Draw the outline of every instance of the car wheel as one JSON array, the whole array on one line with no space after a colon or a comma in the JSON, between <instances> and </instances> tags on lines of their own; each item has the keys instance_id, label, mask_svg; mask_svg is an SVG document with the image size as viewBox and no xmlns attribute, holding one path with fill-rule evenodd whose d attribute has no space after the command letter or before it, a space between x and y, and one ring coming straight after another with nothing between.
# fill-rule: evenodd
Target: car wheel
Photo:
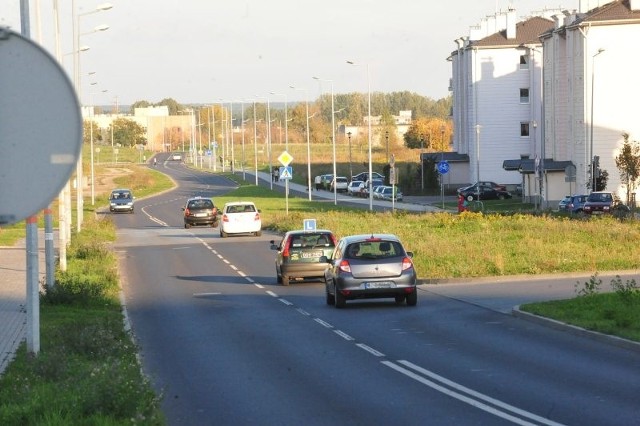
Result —
<instances>
[{"instance_id":1,"label":"car wheel","mask_svg":"<svg viewBox=\"0 0 640 426\"><path fill-rule=\"evenodd\" d=\"M474 200L474 196L472 195L467 195L466 199L469 203L470 202Z\"/></svg>"},{"instance_id":2,"label":"car wheel","mask_svg":"<svg viewBox=\"0 0 640 426\"><path fill-rule=\"evenodd\" d=\"M225 238L227 238L228 234L221 229L220 230L220 237Z\"/></svg>"},{"instance_id":3,"label":"car wheel","mask_svg":"<svg viewBox=\"0 0 640 426\"><path fill-rule=\"evenodd\" d=\"M403 303L405 300L405 295L396 295L395 298L395 302L398 303Z\"/></svg>"},{"instance_id":4,"label":"car wheel","mask_svg":"<svg viewBox=\"0 0 640 426\"><path fill-rule=\"evenodd\" d=\"M186 223L185 222L184 226L187 230L188 229L192 226L190 224Z\"/></svg>"},{"instance_id":5,"label":"car wheel","mask_svg":"<svg viewBox=\"0 0 640 426\"><path fill-rule=\"evenodd\" d=\"M262 235L262 231L260 230L261 231L257 231L255 234L256 237L258 237Z\"/></svg>"},{"instance_id":6,"label":"car wheel","mask_svg":"<svg viewBox=\"0 0 640 426\"><path fill-rule=\"evenodd\" d=\"M505 199L505 195L503 194L499 194L498 197L499 200L503 200Z\"/></svg>"},{"instance_id":7,"label":"car wheel","mask_svg":"<svg viewBox=\"0 0 640 426\"><path fill-rule=\"evenodd\" d=\"M283 287L284 286L289 286L290 282L290 280L288 276L286 276L282 275L281 279Z\"/></svg>"},{"instance_id":8,"label":"car wheel","mask_svg":"<svg viewBox=\"0 0 640 426\"><path fill-rule=\"evenodd\" d=\"M280 284L282 283L282 277L278 272L276 268L276 271L277 283Z\"/></svg>"},{"instance_id":9,"label":"car wheel","mask_svg":"<svg viewBox=\"0 0 640 426\"><path fill-rule=\"evenodd\" d=\"M334 295L330 294L329 291L329 287L325 280L325 286L326 300L326 304L331 306L335 305L335 299Z\"/></svg>"},{"instance_id":10,"label":"car wheel","mask_svg":"<svg viewBox=\"0 0 640 426\"><path fill-rule=\"evenodd\" d=\"M413 292L406 295L406 302L408 306L416 306L417 302L417 288L416 290L415 288Z\"/></svg>"},{"instance_id":11,"label":"car wheel","mask_svg":"<svg viewBox=\"0 0 640 426\"><path fill-rule=\"evenodd\" d=\"M339 292L336 285L334 283L334 304L336 308L340 309L345 307L346 305L346 299L344 295Z\"/></svg>"}]
</instances>

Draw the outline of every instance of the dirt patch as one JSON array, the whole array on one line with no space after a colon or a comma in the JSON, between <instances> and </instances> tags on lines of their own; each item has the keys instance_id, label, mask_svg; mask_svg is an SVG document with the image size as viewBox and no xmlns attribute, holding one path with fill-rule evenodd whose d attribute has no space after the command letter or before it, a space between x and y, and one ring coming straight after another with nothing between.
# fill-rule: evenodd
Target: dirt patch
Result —
<instances>
[{"instance_id":1,"label":"dirt patch","mask_svg":"<svg viewBox=\"0 0 640 426\"><path fill-rule=\"evenodd\" d=\"M118 167L109 167L101 170L99 174L94 173L94 178L95 184L94 193L97 195L108 193L119 186L114 182L116 178L134 173L130 168ZM92 187L88 186L85 189L85 194L90 196ZM88 177L90 181L90 175Z\"/></svg>"}]
</instances>

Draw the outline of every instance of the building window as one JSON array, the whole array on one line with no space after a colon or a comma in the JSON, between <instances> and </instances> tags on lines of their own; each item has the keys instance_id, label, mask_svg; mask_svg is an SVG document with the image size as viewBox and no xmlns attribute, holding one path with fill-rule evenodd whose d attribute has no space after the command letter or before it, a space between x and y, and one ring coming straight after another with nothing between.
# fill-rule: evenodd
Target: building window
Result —
<instances>
[{"instance_id":1,"label":"building window","mask_svg":"<svg viewBox=\"0 0 640 426\"><path fill-rule=\"evenodd\" d=\"M525 70L529 69L528 55L520 55L520 60L519 67L521 70Z\"/></svg>"},{"instance_id":2,"label":"building window","mask_svg":"<svg viewBox=\"0 0 640 426\"><path fill-rule=\"evenodd\" d=\"M527 88L521 88L520 91L520 103L523 104L528 104L529 102L529 89Z\"/></svg>"},{"instance_id":3,"label":"building window","mask_svg":"<svg viewBox=\"0 0 640 426\"><path fill-rule=\"evenodd\" d=\"M529 137L530 135L530 123L528 122L521 122L520 125L520 136L523 137Z\"/></svg>"}]
</instances>

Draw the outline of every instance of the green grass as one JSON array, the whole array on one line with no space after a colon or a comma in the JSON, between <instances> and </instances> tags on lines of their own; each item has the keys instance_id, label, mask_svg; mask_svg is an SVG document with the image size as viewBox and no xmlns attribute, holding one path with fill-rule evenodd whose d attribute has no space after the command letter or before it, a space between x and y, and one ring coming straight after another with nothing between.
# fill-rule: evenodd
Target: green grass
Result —
<instances>
[{"instance_id":1,"label":"green grass","mask_svg":"<svg viewBox=\"0 0 640 426\"><path fill-rule=\"evenodd\" d=\"M386 232L398 235L407 247L414 252L414 260L420 278L424 280L526 274L535 275L549 273L584 272L593 273L600 271L635 269L638 263L637 242L640 237L640 221L620 221L607 217L580 220L543 214L535 215L517 213L501 214L487 214L468 212L461 214L440 213L428 214L373 212L336 206L331 202L310 202L305 198L289 197L289 213L285 212L285 199L281 193L243 184L240 188L224 197L215 198L216 204L221 205L227 201L242 199L255 201L261 211L264 226L280 232L290 229L301 229L304 219L316 218L318 227L332 230L338 236L360 233Z\"/></svg>"},{"instance_id":2,"label":"green grass","mask_svg":"<svg viewBox=\"0 0 640 426\"><path fill-rule=\"evenodd\" d=\"M608 293L585 291L598 277L594 276L590 281L576 285L578 296L572 299L527 304L519 307L523 311L574 325L582 328L616 336L640 342L640 291L633 280L621 285L619 277L612 282L613 291Z\"/></svg>"},{"instance_id":3,"label":"green grass","mask_svg":"<svg viewBox=\"0 0 640 426\"><path fill-rule=\"evenodd\" d=\"M80 424L84 425L161 424L165 421L159 407L159 399L142 373L137 357L137 349L129 333L125 331L122 310L119 300L119 283L117 271L117 259L106 244L115 239L115 226L108 220L87 219L81 233L75 235L68 250L68 268L66 272L57 271L54 289L46 289L41 298L40 320L41 350L36 358L28 354L24 343L0 380L0 424L48 424L55 425Z\"/></svg>"}]
</instances>

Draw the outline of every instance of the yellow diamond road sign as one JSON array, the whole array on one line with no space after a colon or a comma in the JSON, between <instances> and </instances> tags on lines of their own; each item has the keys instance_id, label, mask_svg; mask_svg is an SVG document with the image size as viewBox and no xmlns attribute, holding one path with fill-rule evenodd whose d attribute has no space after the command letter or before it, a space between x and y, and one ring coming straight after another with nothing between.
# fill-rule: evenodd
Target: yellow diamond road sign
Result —
<instances>
[{"instance_id":1,"label":"yellow diamond road sign","mask_svg":"<svg viewBox=\"0 0 640 426\"><path fill-rule=\"evenodd\" d=\"M293 161L293 157L286 151L283 151L281 155L278 157L278 161L285 167L286 167Z\"/></svg>"}]
</instances>

